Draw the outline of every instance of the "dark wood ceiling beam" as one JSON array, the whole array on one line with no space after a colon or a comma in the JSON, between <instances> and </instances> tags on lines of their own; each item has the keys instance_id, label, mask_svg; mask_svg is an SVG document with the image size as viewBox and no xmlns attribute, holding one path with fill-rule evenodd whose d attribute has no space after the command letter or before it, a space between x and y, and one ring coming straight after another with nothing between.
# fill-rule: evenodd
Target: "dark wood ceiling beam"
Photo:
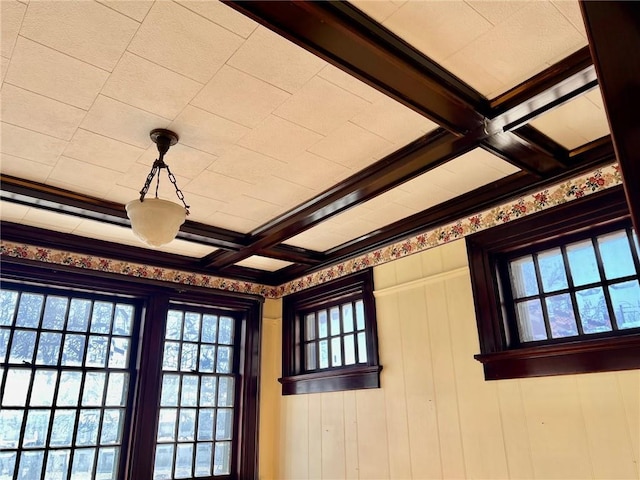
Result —
<instances>
[{"instance_id":1,"label":"dark wood ceiling beam","mask_svg":"<svg viewBox=\"0 0 640 480\"><path fill-rule=\"evenodd\" d=\"M611 133L612 140L622 175L628 204L635 230L640 231L640 163L637 156L640 151L640 117L638 113L638 99L640 95L640 11L636 2L604 1L580 2L591 52L600 84Z\"/></svg>"},{"instance_id":2,"label":"dark wood ceiling beam","mask_svg":"<svg viewBox=\"0 0 640 480\"><path fill-rule=\"evenodd\" d=\"M254 241L246 248L238 252L228 252L213 255L203 259L203 267L224 268L268 248L280 243L349 208L362 203L442 164L450 159L467 152L477 145L475 139L461 138L440 129L417 140L361 171L299 207L281 216L252 233Z\"/></svg>"},{"instance_id":3,"label":"dark wood ceiling beam","mask_svg":"<svg viewBox=\"0 0 640 480\"><path fill-rule=\"evenodd\" d=\"M481 127L484 117L481 112L487 108L486 100L474 90L347 2L256 1L229 1L225 3L299 45L434 121L456 135L464 135Z\"/></svg>"}]
</instances>

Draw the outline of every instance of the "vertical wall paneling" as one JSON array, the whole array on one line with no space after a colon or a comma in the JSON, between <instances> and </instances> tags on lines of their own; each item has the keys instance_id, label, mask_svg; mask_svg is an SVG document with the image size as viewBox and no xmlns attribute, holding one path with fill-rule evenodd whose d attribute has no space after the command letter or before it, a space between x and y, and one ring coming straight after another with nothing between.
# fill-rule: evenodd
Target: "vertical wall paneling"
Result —
<instances>
[{"instance_id":1,"label":"vertical wall paneling","mask_svg":"<svg viewBox=\"0 0 640 480\"><path fill-rule=\"evenodd\" d=\"M458 241L374 268L381 365L381 389L280 397L280 304L266 301L263 352L263 375L261 402L261 480L342 479L502 479L591 479L640 478L638 464L640 457L640 371L636 371L485 382L481 365L472 358L479 350L464 241Z\"/></svg>"}]
</instances>

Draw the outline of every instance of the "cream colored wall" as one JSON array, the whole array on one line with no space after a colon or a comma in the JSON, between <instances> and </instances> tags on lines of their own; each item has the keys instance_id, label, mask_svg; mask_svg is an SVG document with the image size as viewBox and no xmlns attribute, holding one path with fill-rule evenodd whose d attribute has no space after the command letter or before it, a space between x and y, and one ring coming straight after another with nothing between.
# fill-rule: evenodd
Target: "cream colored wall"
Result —
<instances>
[{"instance_id":1,"label":"cream colored wall","mask_svg":"<svg viewBox=\"0 0 640 480\"><path fill-rule=\"evenodd\" d=\"M640 371L484 382L481 364L472 358L479 350L464 240L380 266L374 269L381 363L383 367L381 389L281 397L276 379L280 372L280 313L275 302L268 304L273 309L265 324L263 395L261 431L261 478L266 479L396 479L461 478L580 479L639 478L640 440Z\"/></svg>"}]
</instances>

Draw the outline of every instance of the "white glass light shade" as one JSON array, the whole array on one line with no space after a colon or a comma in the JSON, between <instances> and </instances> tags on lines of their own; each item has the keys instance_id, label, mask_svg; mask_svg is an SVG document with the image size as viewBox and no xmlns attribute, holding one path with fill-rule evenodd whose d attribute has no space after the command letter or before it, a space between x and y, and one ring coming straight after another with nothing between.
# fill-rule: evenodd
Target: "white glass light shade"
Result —
<instances>
[{"instance_id":1,"label":"white glass light shade","mask_svg":"<svg viewBox=\"0 0 640 480\"><path fill-rule=\"evenodd\" d=\"M146 244L154 247L158 247L166 244L172 241L176 236L180 227L184 223L186 216L186 211L184 207L173 202L156 198L145 199L142 203L139 199L127 203L125 207L132 226L133 233Z\"/></svg>"}]
</instances>

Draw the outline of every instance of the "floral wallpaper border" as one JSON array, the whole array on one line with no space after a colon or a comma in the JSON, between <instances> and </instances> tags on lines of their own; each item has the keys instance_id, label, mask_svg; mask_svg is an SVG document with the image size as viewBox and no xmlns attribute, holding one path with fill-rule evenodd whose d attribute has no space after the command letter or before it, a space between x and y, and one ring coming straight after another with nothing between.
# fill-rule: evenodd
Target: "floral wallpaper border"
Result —
<instances>
[{"instance_id":1,"label":"floral wallpaper border","mask_svg":"<svg viewBox=\"0 0 640 480\"><path fill-rule=\"evenodd\" d=\"M612 164L592 172L552 186L544 190L521 197L515 200L459 220L321 270L276 287L171 269L164 269L146 265L126 262L5 241L0 242L0 256L4 256L124 275L235 292L258 295L268 298L278 298L325 282L432 248L464 237L470 234L598 192L623 183L618 164Z\"/></svg>"}]
</instances>

